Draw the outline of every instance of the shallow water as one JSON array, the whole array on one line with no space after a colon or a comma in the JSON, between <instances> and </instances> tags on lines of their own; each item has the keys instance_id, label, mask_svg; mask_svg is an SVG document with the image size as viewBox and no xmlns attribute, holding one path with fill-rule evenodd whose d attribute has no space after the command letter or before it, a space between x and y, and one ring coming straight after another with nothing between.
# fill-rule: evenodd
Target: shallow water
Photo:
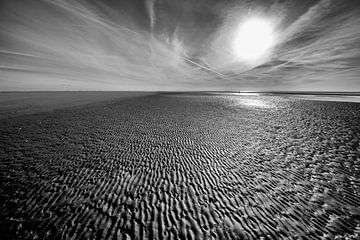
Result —
<instances>
[{"instance_id":1,"label":"shallow water","mask_svg":"<svg viewBox=\"0 0 360 240\"><path fill-rule=\"evenodd\" d=\"M347 102L360 102L360 96L350 96L342 95L344 96L338 95L295 95L295 94L290 96L291 98L300 99L316 100L323 101L330 101Z\"/></svg>"}]
</instances>

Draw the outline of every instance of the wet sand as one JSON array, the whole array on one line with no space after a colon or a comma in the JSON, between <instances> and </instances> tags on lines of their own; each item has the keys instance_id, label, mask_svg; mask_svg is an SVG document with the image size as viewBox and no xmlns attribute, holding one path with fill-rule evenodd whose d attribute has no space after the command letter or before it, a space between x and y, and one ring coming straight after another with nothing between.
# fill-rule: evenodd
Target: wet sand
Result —
<instances>
[{"instance_id":1,"label":"wet sand","mask_svg":"<svg viewBox=\"0 0 360 240\"><path fill-rule=\"evenodd\" d=\"M7 239L360 239L360 103L330 102L293 99L275 96L239 96L188 94L159 94L91 104L0 119L0 239Z\"/></svg>"},{"instance_id":2,"label":"wet sand","mask_svg":"<svg viewBox=\"0 0 360 240\"><path fill-rule=\"evenodd\" d=\"M142 96L150 95L154 93L148 92L85 92L78 91L58 92L54 92L0 92L0 119L35 113L52 111L52 110L78 106L110 100L117 100Z\"/></svg>"}]
</instances>

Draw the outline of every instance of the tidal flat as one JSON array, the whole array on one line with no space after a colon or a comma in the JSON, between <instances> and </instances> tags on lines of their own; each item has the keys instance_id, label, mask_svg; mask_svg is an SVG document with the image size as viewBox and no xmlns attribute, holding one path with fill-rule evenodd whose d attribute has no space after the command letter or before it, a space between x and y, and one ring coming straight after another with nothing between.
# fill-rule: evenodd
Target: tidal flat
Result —
<instances>
[{"instance_id":1,"label":"tidal flat","mask_svg":"<svg viewBox=\"0 0 360 240\"><path fill-rule=\"evenodd\" d=\"M124 97L113 97L74 106L43 108L36 111L27 110L13 115L3 110L6 116L0 119L0 238L7 239L360 239L360 103L306 100L279 96L234 95L228 94L156 93Z\"/></svg>"}]
</instances>

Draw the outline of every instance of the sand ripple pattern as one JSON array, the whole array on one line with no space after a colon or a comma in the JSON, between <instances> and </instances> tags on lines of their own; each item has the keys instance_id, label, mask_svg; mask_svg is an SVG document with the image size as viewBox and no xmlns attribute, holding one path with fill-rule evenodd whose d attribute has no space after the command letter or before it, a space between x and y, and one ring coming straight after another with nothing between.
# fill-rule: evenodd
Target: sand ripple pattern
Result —
<instances>
[{"instance_id":1,"label":"sand ripple pattern","mask_svg":"<svg viewBox=\"0 0 360 240\"><path fill-rule=\"evenodd\" d=\"M93 104L79 108L58 110L0 120L0 239L360 239L360 104L293 100L272 96L242 96L178 95L159 94L100 105ZM264 104L247 104L253 100Z\"/></svg>"}]
</instances>

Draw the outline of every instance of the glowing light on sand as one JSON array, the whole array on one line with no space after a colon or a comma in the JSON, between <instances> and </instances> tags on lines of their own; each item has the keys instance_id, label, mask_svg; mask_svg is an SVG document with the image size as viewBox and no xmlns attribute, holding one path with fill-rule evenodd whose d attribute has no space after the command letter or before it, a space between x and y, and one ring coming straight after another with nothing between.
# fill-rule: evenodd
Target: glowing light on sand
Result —
<instances>
[{"instance_id":1,"label":"glowing light on sand","mask_svg":"<svg viewBox=\"0 0 360 240\"><path fill-rule=\"evenodd\" d=\"M274 41L274 33L273 28L269 20L259 18L255 18L247 21L242 24L239 29L234 40L233 44L234 52L235 56L241 60L249 61L253 61L258 59L265 55L272 46Z\"/></svg>"}]
</instances>

